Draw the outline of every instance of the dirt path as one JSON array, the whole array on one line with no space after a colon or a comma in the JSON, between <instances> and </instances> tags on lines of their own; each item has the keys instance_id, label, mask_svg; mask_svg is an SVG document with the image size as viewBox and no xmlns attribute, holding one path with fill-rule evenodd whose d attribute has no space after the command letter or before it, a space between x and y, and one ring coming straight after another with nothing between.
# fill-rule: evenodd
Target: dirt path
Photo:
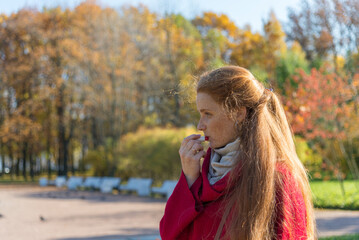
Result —
<instances>
[{"instance_id":1,"label":"dirt path","mask_svg":"<svg viewBox=\"0 0 359 240\"><path fill-rule=\"evenodd\" d=\"M50 188L29 187L25 188L4 188L0 187L0 213L2 216L0 219L0 239L13 240L43 240L96 239L118 239L133 235L149 235L158 234L158 223L163 213L163 209L165 204L165 200L155 200L148 198L139 198L135 196L131 196L103 194L96 192L72 192Z\"/></svg>"},{"instance_id":2,"label":"dirt path","mask_svg":"<svg viewBox=\"0 0 359 240\"><path fill-rule=\"evenodd\" d=\"M318 232L319 236L327 236L342 235L355 233L359 233L359 211L354 211L332 210L316 210L315 212L317 223Z\"/></svg>"},{"instance_id":3,"label":"dirt path","mask_svg":"<svg viewBox=\"0 0 359 240\"><path fill-rule=\"evenodd\" d=\"M142 198L128 195L114 195L92 192L59 190L53 187L46 188L34 187L8 187L0 186L0 239L13 240L107 240L155 240L158 236L158 223L162 216L165 205L165 199ZM359 211L352 212L342 211L316 211L317 221L320 236L340 235L350 233L359 233Z\"/></svg>"}]
</instances>

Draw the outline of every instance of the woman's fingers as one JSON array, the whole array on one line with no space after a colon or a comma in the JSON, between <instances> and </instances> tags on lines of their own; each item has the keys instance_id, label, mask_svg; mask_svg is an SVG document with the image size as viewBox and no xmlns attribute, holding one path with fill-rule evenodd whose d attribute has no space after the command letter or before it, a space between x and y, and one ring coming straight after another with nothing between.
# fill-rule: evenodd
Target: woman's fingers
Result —
<instances>
[{"instance_id":1,"label":"woman's fingers","mask_svg":"<svg viewBox=\"0 0 359 240\"><path fill-rule=\"evenodd\" d=\"M200 135L198 134L193 134L185 138L184 139L182 142L181 146L184 146L188 144L189 142L200 138Z\"/></svg>"},{"instance_id":2,"label":"woman's fingers","mask_svg":"<svg viewBox=\"0 0 359 240\"><path fill-rule=\"evenodd\" d=\"M189 136L184 139L181 145L181 147L187 148L187 150L191 149L195 143L199 143L197 144L201 145L200 143L204 141L199 140L199 139L201 135L197 134L194 134Z\"/></svg>"},{"instance_id":3,"label":"woman's fingers","mask_svg":"<svg viewBox=\"0 0 359 240\"><path fill-rule=\"evenodd\" d=\"M200 159L206 155L206 152L201 150L202 151L198 151L195 155L194 158L195 156L195 159L199 161Z\"/></svg>"},{"instance_id":4,"label":"woman's fingers","mask_svg":"<svg viewBox=\"0 0 359 240\"><path fill-rule=\"evenodd\" d=\"M203 146L199 143L198 142L194 142L191 148L190 148L194 154L195 154L200 151L203 150Z\"/></svg>"},{"instance_id":5,"label":"woman's fingers","mask_svg":"<svg viewBox=\"0 0 359 240\"><path fill-rule=\"evenodd\" d=\"M206 153L203 150L203 146L201 145L201 141L197 139L201 136L199 135L190 135L184 139L181 145L179 152L181 159L182 169L187 179L189 186L197 179L200 173L200 159L205 156Z\"/></svg>"}]
</instances>

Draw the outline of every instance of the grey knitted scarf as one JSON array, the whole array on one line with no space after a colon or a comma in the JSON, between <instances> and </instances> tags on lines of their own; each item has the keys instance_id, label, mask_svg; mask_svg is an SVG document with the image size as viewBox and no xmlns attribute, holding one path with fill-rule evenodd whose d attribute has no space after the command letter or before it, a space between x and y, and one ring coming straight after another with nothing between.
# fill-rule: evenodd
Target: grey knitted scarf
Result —
<instances>
[{"instance_id":1,"label":"grey knitted scarf","mask_svg":"<svg viewBox=\"0 0 359 240\"><path fill-rule=\"evenodd\" d=\"M216 149L212 149L209 169L208 176L209 181L211 185L215 184L216 182L222 178L232 169L234 160L233 159L233 158L237 152L239 147L239 139L237 139L233 142L232 142L221 148Z\"/></svg>"}]
</instances>

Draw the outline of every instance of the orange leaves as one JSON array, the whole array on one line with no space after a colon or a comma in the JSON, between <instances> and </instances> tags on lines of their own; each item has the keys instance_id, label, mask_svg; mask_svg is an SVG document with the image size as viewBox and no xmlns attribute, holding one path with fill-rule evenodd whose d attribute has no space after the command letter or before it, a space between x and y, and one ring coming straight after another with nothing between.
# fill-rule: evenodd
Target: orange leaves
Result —
<instances>
[{"instance_id":1,"label":"orange leaves","mask_svg":"<svg viewBox=\"0 0 359 240\"><path fill-rule=\"evenodd\" d=\"M350 113L354 111L353 106L346 101L353 96L349 89L348 78L341 77L334 73L327 74L323 68L320 70L313 69L309 75L302 71L300 71L298 76L294 76L294 80L298 83L298 88L293 91L285 100L294 132L298 134L304 135L307 139L320 138L328 139L333 138L344 138L346 131L346 127L351 117Z\"/></svg>"},{"instance_id":2,"label":"orange leaves","mask_svg":"<svg viewBox=\"0 0 359 240\"><path fill-rule=\"evenodd\" d=\"M358 73L353 76L352 85L357 89L359 89L359 73Z\"/></svg>"},{"instance_id":3,"label":"orange leaves","mask_svg":"<svg viewBox=\"0 0 359 240\"><path fill-rule=\"evenodd\" d=\"M67 38L65 39L63 39L60 44L61 44L63 52L69 56L68 60L71 61L77 62L85 57L85 54L83 50L82 52L82 48L81 43L73 39Z\"/></svg>"},{"instance_id":4,"label":"orange leaves","mask_svg":"<svg viewBox=\"0 0 359 240\"><path fill-rule=\"evenodd\" d=\"M324 54L322 53L328 52L329 49L332 48L333 44L333 37L328 30L324 29L320 32L320 33L319 37L315 39L315 44L314 42L315 47L319 53Z\"/></svg>"},{"instance_id":5,"label":"orange leaves","mask_svg":"<svg viewBox=\"0 0 359 240\"><path fill-rule=\"evenodd\" d=\"M9 141L22 141L31 137L33 141L34 140L35 140L41 128L40 124L35 122L28 118L27 118L20 115L18 116L6 119L0 129L0 138L2 142L6 143Z\"/></svg>"}]
</instances>

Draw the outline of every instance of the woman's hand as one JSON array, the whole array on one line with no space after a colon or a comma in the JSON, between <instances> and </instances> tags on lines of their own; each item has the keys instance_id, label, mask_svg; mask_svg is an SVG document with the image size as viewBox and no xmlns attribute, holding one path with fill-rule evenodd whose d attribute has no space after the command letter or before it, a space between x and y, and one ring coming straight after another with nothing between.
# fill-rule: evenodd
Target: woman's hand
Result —
<instances>
[{"instance_id":1,"label":"woman's hand","mask_svg":"<svg viewBox=\"0 0 359 240\"><path fill-rule=\"evenodd\" d=\"M201 144L202 141L199 140L200 135L190 135L184 139L179 150L179 154L181 159L182 169L186 178L189 188L194 183L199 176L200 174L200 159L206 155L206 151L203 151L203 147Z\"/></svg>"}]
</instances>

